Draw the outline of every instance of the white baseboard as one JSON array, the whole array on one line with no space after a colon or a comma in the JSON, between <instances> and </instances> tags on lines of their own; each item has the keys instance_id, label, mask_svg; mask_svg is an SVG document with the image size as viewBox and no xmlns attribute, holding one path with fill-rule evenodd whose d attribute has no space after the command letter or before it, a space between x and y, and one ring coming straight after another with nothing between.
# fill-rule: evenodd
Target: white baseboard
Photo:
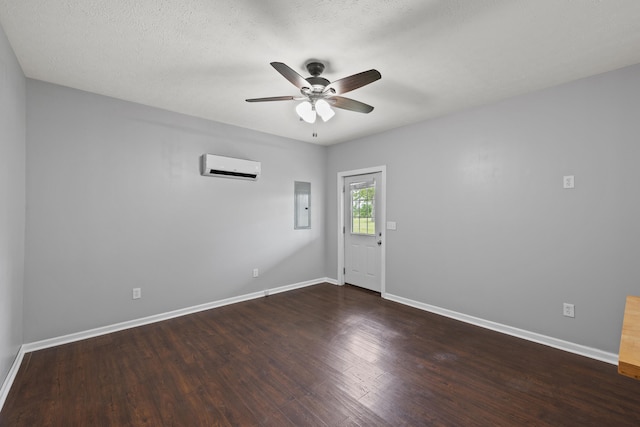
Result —
<instances>
[{"instance_id":1,"label":"white baseboard","mask_svg":"<svg viewBox=\"0 0 640 427\"><path fill-rule=\"evenodd\" d=\"M385 293L383 297L390 300L409 306L464 322L537 343L611 364L617 365L618 361L618 355L593 348L570 342L528 331L502 324L471 316L439 307L423 303L391 294Z\"/></svg>"},{"instance_id":2,"label":"white baseboard","mask_svg":"<svg viewBox=\"0 0 640 427\"><path fill-rule=\"evenodd\" d=\"M25 354L34 351L52 347L152 323L232 304L322 283L339 284L335 279L321 278L243 295L137 319L53 338L24 344L21 346L12 366L0 389L0 411L3 406ZM382 297L386 299L426 311L513 336L612 364L618 364L618 355L600 350L569 342L471 316L386 293Z\"/></svg>"},{"instance_id":3,"label":"white baseboard","mask_svg":"<svg viewBox=\"0 0 640 427\"><path fill-rule=\"evenodd\" d=\"M265 296L323 283L338 284L334 279L326 278L321 278L261 291L185 308L124 322L66 335L24 344L20 348L12 366L0 389L0 410L1 410L18 371L25 354L31 352L78 341L136 327L170 319L244 301L260 298Z\"/></svg>"},{"instance_id":4,"label":"white baseboard","mask_svg":"<svg viewBox=\"0 0 640 427\"><path fill-rule=\"evenodd\" d=\"M24 346L21 346L7 375L5 379L0 388L0 412L2 409L5 401L9 393L9 391L14 381L22 362L25 353Z\"/></svg>"},{"instance_id":5,"label":"white baseboard","mask_svg":"<svg viewBox=\"0 0 640 427\"><path fill-rule=\"evenodd\" d=\"M101 327L89 330L43 340L24 344L23 347L25 353L57 346L119 331L149 324L166 320L215 308L249 300L260 298L266 296L327 282L331 284L331 280L327 278L321 278L307 281L251 293L198 305L142 318Z\"/></svg>"}]
</instances>

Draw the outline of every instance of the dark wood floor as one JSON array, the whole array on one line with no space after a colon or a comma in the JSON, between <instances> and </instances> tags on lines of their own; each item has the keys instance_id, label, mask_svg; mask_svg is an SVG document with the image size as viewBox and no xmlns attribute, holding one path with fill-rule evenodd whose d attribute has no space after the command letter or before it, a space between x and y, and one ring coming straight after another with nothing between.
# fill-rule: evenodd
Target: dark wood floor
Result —
<instances>
[{"instance_id":1,"label":"dark wood floor","mask_svg":"<svg viewBox=\"0 0 640 427\"><path fill-rule=\"evenodd\" d=\"M323 284L31 353L26 355L0 416L0 426L398 426L442 425L447 426L640 426L640 382L618 375L614 366L479 328L381 299L379 295L350 286L339 287Z\"/></svg>"}]
</instances>

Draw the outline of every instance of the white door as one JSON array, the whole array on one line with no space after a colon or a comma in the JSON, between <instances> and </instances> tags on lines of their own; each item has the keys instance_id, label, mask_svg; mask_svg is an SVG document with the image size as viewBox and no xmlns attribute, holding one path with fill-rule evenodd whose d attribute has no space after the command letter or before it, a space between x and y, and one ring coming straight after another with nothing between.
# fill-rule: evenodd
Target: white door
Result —
<instances>
[{"instance_id":1,"label":"white door","mask_svg":"<svg viewBox=\"0 0 640 427\"><path fill-rule=\"evenodd\" d=\"M345 226L344 231L345 259L344 282L350 284L376 291L381 293L381 260L382 230L381 215L377 215L377 211L380 206L380 197L381 173L377 172L364 175L348 176L344 178L344 204Z\"/></svg>"}]
</instances>

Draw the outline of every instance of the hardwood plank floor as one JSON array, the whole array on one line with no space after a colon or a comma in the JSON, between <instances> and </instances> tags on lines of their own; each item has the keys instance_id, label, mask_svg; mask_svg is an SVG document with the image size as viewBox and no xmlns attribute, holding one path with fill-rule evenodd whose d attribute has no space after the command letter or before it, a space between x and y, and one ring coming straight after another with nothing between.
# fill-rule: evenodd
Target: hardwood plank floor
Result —
<instances>
[{"instance_id":1,"label":"hardwood plank floor","mask_svg":"<svg viewBox=\"0 0 640 427\"><path fill-rule=\"evenodd\" d=\"M640 426L640 382L617 374L615 366L476 327L381 299L379 295L356 287L322 284L26 354L0 416L0 426L431 426Z\"/></svg>"}]
</instances>

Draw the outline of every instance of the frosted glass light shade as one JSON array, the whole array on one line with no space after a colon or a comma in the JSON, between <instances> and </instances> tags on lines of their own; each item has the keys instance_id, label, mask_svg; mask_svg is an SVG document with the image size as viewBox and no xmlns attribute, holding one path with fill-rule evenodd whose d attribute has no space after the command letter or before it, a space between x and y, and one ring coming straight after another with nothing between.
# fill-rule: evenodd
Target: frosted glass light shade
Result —
<instances>
[{"instance_id":1,"label":"frosted glass light shade","mask_svg":"<svg viewBox=\"0 0 640 427\"><path fill-rule=\"evenodd\" d=\"M316 112L313 108L310 102L304 101L297 106L296 109L297 114L306 122L310 123L314 123L316 119Z\"/></svg>"},{"instance_id":2,"label":"frosted glass light shade","mask_svg":"<svg viewBox=\"0 0 640 427\"><path fill-rule=\"evenodd\" d=\"M315 106L317 112L320 116L325 122L331 119L335 114L335 113L331 108L329 104L326 100L322 99L320 99L316 102Z\"/></svg>"}]
</instances>

